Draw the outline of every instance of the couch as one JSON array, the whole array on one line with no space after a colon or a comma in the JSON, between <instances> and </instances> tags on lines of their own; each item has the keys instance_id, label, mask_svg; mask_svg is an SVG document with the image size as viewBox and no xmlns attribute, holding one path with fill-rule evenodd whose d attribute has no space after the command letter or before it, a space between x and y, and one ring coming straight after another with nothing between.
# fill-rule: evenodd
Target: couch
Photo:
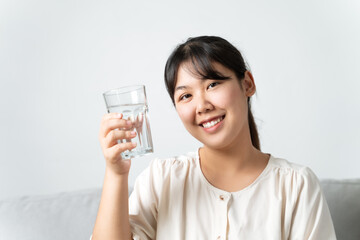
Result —
<instances>
[{"instance_id":1,"label":"couch","mask_svg":"<svg viewBox=\"0 0 360 240\"><path fill-rule=\"evenodd\" d=\"M101 194L101 189L90 189L43 196L26 196L9 200L4 200L0 201L0 240L73 240L89 239L95 221ZM329 206L338 240L360 240L360 179L342 180L328 180L321 180L321 185Z\"/></svg>"}]
</instances>

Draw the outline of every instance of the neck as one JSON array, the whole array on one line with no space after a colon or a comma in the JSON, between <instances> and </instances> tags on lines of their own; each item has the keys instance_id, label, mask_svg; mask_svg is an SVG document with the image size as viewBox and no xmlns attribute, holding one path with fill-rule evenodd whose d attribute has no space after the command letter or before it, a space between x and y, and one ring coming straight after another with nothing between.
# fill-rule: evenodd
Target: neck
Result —
<instances>
[{"instance_id":1,"label":"neck","mask_svg":"<svg viewBox=\"0 0 360 240\"><path fill-rule=\"evenodd\" d=\"M219 171L232 172L236 172L244 170L254 163L254 159L258 158L261 152L254 148L251 144L249 145L239 144L238 146L230 148L222 149L216 149L205 146L201 148L199 154L200 154L201 164L208 169L211 169Z\"/></svg>"},{"instance_id":2,"label":"neck","mask_svg":"<svg viewBox=\"0 0 360 240\"><path fill-rule=\"evenodd\" d=\"M207 145L199 149L200 163L200 167L204 176L210 184L220 189L231 192L240 190L251 184L263 171L267 165L270 156L261 152L252 145L249 133L248 137L240 137L231 142L234 143L227 146L222 146L214 147Z\"/></svg>"}]
</instances>

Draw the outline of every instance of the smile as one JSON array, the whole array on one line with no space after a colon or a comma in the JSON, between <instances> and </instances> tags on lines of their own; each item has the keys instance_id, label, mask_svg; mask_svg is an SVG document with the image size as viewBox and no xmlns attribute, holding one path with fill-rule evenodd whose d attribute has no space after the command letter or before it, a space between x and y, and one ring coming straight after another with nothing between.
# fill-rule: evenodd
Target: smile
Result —
<instances>
[{"instance_id":1,"label":"smile","mask_svg":"<svg viewBox=\"0 0 360 240\"><path fill-rule=\"evenodd\" d=\"M220 122L224 119L225 115L223 116L222 116L211 121L206 122L201 124L202 127L206 128L210 128L214 126Z\"/></svg>"}]
</instances>

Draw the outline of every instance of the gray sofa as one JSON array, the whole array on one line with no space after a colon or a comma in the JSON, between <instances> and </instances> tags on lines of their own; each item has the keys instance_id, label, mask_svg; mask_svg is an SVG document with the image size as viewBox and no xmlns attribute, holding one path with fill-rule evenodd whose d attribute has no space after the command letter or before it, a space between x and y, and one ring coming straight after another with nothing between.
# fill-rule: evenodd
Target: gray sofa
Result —
<instances>
[{"instance_id":1,"label":"gray sofa","mask_svg":"<svg viewBox=\"0 0 360 240\"><path fill-rule=\"evenodd\" d=\"M62 240L64 239L73 240L89 239L95 220L99 203L101 191L100 189L87 190L63 193L47 196L30 196L9 200L0 201L0 240ZM338 240L360 240L360 179L355 179L351 180L321 180L322 188L327 200L333 220Z\"/></svg>"}]
</instances>

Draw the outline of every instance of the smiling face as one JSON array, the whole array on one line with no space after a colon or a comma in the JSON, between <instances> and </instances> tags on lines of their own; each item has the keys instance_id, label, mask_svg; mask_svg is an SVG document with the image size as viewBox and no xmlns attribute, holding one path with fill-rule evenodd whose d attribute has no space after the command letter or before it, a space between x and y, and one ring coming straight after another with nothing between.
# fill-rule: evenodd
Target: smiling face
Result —
<instances>
[{"instance_id":1,"label":"smiling face","mask_svg":"<svg viewBox=\"0 0 360 240\"><path fill-rule=\"evenodd\" d=\"M185 127L189 132L193 136L206 146L216 149L224 149L234 147L240 144L251 142L248 124L248 110L247 99L255 93L255 85L252 76L248 71L240 84L234 72L218 63L213 63L213 68L223 76L230 77L226 80L200 79L192 68L191 64L185 63L179 67L175 89L174 100L177 112Z\"/></svg>"}]
</instances>

